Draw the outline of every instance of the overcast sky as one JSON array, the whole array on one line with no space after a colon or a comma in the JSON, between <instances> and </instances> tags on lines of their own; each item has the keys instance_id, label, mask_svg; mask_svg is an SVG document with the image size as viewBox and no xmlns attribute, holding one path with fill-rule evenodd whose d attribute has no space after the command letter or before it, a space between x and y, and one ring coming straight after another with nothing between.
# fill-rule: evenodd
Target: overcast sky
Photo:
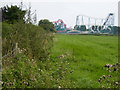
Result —
<instances>
[{"instance_id":1,"label":"overcast sky","mask_svg":"<svg viewBox=\"0 0 120 90\"><path fill-rule=\"evenodd\" d=\"M107 17L109 13L114 13L115 15L115 25L118 25L118 1L120 0L22 0L24 2L22 3L28 7L29 3L27 2L31 2L32 10L32 11L37 10L37 21L39 21L41 19L49 19L51 21L55 21L59 19L61 19L66 23L68 27L72 26L72 28L75 24L76 16L79 15L85 15L98 18L105 18ZM18 4L16 5L20 4L20 0L16 0L16 3L15 0L3 0L1 4L0 2L0 6L3 6L9 4Z\"/></svg>"}]
</instances>

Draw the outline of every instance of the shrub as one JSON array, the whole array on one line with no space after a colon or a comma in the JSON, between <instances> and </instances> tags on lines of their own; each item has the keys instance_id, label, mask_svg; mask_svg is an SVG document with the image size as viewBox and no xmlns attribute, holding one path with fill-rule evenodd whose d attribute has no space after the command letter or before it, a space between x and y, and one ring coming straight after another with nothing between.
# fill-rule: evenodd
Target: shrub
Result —
<instances>
[{"instance_id":1,"label":"shrub","mask_svg":"<svg viewBox=\"0 0 120 90\"><path fill-rule=\"evenodd\" d=\"M2 42L2 50L3 56L2 63L3 73L2 71L3 88L21 88L38 87L42 87L46 84L42 84L43 80L41 83L41 74L39 68L39 67L43 67L43 65L40 66L41 61L46 61L49 56L52 43L53 34L50 32L45 30L39 26L37 26L30 24L25 24L22 22L18 22L20 23L11 24L3 23ZM17 44L19 46L16 48ZM47 75L45 78L48 77Z\"/></svg>"},{"instance_id":2,"label":"shrub","mask_svg":"<svg viewBox=\"0 0 120 90\"><path fill-rule=\"evenodd\" d=\"M4 23L3 24L3 33L2 37L3 41L3 55L4 55L11 51L15 49L16 42L17 44L18 42L18 47L21 49L26 49L26 53L24 53L32 58L40 59L44 59L47 58L47 57L49 53L49 49L50 49L52 45L52 41L53 35L51 32L47 31L46 32L43 28L33 25L29 24L25 24L21 22L17 23L12 25Z\"/></svg>"},{"instance_id":3,"label":"shrub","mask_svg":"<svg viewBox=\"0 0 120 90\"><path fill-rule=\"evenodd\" d=\"M54 24L48 20L46 19L42 20L40 20L38 25L42 27L44 30L48 31L55 32Z\"/></svg>"}]
</instances>

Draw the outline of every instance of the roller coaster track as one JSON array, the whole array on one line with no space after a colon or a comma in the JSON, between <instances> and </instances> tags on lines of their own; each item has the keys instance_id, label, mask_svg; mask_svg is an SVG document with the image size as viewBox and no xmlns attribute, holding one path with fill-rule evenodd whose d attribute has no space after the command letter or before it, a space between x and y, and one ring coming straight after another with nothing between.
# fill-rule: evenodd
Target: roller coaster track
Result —
<instances>
[{"instance_id":1,"label":"roller coaster track","mask_svg":"<svg viewBox=\"0 0 120 90\"><path fill-rule=\"evenodd\" d=\"M109 13L109 14L106 19L104 18L97 18L84 15L78 15L76 18L76 26L80 26L84 25L88 27L88 29L92 31L93 32L95 32L95 30L91 28L93 27L91 26L96 26L96 31L99 33L101 33L99 32L103 30L107 30L111 31L111 28L110 27L114 26L114 14L113 13ZM101 29L97 29L100 27L103 27Z\"/></svg>"}]
</instances>

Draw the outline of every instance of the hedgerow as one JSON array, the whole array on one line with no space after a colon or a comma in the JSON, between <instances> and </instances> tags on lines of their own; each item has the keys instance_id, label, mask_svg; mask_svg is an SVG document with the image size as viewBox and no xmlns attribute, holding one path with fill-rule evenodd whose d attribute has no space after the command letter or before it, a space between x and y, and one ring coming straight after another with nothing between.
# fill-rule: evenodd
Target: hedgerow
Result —
<instances>
[{"instance_id":1,"label":"hedgerow","mask_svg":"<svg viewBox=\"0 0 120 90\"><path fill-rule=\"evenodd\" d=\"M39 26L37 26L30 24L25 24L22 22L17 22L19 23L11 24L3 23L2 26L3 26L2 33L2 66L3 70L2 74L3 84L3 88L23 88L28 87L26 88L33 87L42 87L43 85L40 80L41 79L42 79L41 74L39 70L39 67L43 67L43 65L40 66L41 61L46 61L50 54L50 50L52 45L53 34L50 32L45 30ZM42 82L44 82L43 80Z\"/></svg>"},{"instance_id":2,"label":"hedgerow","mask_svg":"<svg viewBox=\"0 0 120 90\"><path fill-rule=\"evenodd\" d=\"M41 60L46 59L49 53L49 51L52 45L52 41L53 35L51 32L47 31L42 28L41 27L30 24L25 24L21 22L11 25L6 23L3 23L2 38L3 50L2 55L3 53L3 56L7 54L13 50L14 50L16 46L16 42L18 44L18 48L22 49L26 49L26 53L25 54L29 56L31 58L35 58Z\"/></svg>"}]
</instances>

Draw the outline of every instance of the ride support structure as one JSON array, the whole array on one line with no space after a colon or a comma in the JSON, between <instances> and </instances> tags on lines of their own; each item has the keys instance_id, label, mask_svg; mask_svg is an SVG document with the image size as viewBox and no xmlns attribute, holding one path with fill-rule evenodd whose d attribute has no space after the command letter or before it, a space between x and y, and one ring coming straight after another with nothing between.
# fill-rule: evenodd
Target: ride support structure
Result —
<instances>
[{"instance_id":1,"label":"ride support structure","mask_svg":"<svg viewBox=\"0 0 120 90\"><path fill-rule=\"evenodd\" d=\"M74 28L77 30L80 30L85 31L85 30L90 32L91 33L111 33L113 30L112 26L113 28L114 25L114 14L112 13L108 13L110 14L106 17L108 18L97 18L84 15L78 15L76 18L76 24Z\"/></svg>"}]
</instances>

